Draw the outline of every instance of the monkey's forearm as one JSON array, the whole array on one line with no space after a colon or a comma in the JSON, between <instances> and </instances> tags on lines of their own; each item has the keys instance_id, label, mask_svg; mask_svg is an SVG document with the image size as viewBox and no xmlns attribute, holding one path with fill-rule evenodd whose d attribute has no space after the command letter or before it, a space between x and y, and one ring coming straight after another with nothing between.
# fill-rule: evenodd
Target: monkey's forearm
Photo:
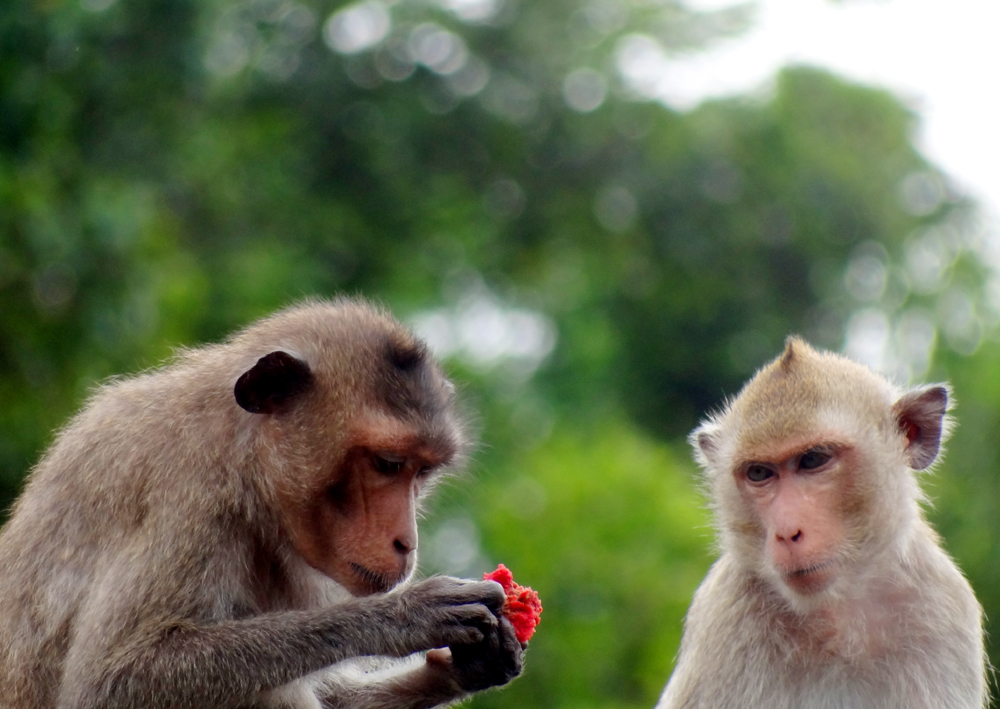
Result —
<instances>
[{"instance_id":1,"label":"monkey's forearm","mask_svg":"<svg viewBox=\"0 0 1000 709\"><path fill-rule=\"evenodd\" d=\"M370 655L405 655L434 646L421 646L421 636L405 626L405 618L394 619L391 599L354 599L331 609L283 612L199 627L186 625L163 629L115 650L104 661L91 657L91 663L78 664L82 678L89 674L84 667L104 664L99 680L88 683L70 682L66 685L80 690L65 698L64 706L99 706L111 708L226 707L251 699L259 693L282 686L347 658Z\"/></svg>"}]
</instances>

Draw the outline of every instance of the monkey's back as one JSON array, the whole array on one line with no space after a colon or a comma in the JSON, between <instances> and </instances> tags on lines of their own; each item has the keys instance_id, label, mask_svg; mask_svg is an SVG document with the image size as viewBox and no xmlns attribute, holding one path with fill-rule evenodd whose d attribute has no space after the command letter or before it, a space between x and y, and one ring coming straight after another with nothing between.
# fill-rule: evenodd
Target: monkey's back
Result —
<instances>
[{"instance_id":1,"label":"monkey's back","mask_svg":"<svg viewBox=\"0 0 1000 709\"><path fill-rule=\"evenodd\" d=\"M69 647L81 632L91 632L94 624L81 621L97 595L111 593L149 593L149 589L128 587L128 556L143 557L151 543L178 535L181 529L193 540L211 533L211 519L238 516L235 510L252 498L239 489L248 483L223 474L233 461L223 461L226 452L198 450L209 429L232 426L224 417L206 416L211 398L220 395L212 388L195 386L198 367L179 366L104 386L59 435L33 471L0 536L0 707L54 707ZM191 502L198 487L215 486L214 510L201 510ZM114 589L116 575L122 583Z\"/></svg>"}]
</instances>

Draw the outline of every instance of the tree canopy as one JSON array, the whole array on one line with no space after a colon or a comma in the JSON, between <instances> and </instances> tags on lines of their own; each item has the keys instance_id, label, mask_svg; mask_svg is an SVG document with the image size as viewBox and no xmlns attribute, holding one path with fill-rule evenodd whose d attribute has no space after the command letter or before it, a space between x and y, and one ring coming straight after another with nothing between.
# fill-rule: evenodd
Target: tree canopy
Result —
<instances>
[{"instance_id":1,"label":"tree canopy","mask_svg":"<svg viewBox=\"0 0 1000 709\"><path fill-rule=\"evenodd\" d=\"M789 67L757 93L680 112L655 99L670 80L669 59L739 32L753 20L750 6L698 13L673 0L366 0L351 4L313 0L21 0L0 5L0 494L9 503L50 438L101 380L161 364L174 348L213 341L262 314L307 296L361 293L388 305L440 351L478 421L482 445L467 477L447 487L428 512L422 540L424 570L477 575L501 560L541 593L546 610L522 680L472 702L477 707L651 707L669 674L687 604L712 557L711 536L683 435L798 331L819 346L846 351L899 379L952 379L960 424L945 465L929 480L933 518L993 619L1000 616L997 495L998 457L991 443L1000 431L995 282L974 208L912 144L916 115L888 92L848 83L817 68Z\"/></svg>"}]
</instances>

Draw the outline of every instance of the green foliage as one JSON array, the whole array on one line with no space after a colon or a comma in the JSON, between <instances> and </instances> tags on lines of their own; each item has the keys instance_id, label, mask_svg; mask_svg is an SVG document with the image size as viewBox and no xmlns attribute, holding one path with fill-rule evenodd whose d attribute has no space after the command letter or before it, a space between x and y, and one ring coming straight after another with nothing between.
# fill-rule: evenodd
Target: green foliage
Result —
<instances>
[{"instance_id":1,"label":"green foliage","mask_svg":"<svg viewBox=\"0 0 1000 709\"><path fill-rule=\"evenodd\" d=\"M12 500L31 464L98 381L158 364L177 346L213 341L254 318L304 296L364 292L415 323L429 313L459 321L484 303L537 316L554 332L554 348L535 359L479 358L457 347L447 363L479 421L483 445L470 477L444 489L426 525L427 539L459 517L478 531L480 561L501 560L541 593L547 609L522 680L476 701L476 706L650 707L670 671L686 605L709 560L708 533L682 436L797 331L823 347L850 349L882 337L885 368L904 378L931 372L956 384L959 426L946 465L930 478L934 518L993 618L999 616L996 502L1000 386L985 245L964 201L911 145L914 116L892 96L807 68L785 69L766 92L678 113L651 101L616 69L624 46L638 35L670 55L736 33L752 19L748 5L718 13L693 13L678 2L497 1L495 14L476 19L445 8L477 4L406 0L380 5L392 28L380 44L354 52L333 52L323 37L335 12L358 7L325 0L29 0L0 3L0 500ZM417 55L429 31L467 52L455 72ZM566 87L578 69L604 100L571 109Z\"/></svg>"},{"instance_id":2,"label":"green foliage","mask_svg":"<svg viewBox=\"0 0 1000 709\"><path fill-rule=\"evenodd\" d=\"M599 431L580 430L569 421L562 423L542 445L506 459L495 471L483 476L461 508L476 515L486 556L509 565L518 580L538 590L544 606L542 622L530 644L529 673L507 690L477 699L471 706L646 707L653 706L671 669L687 606L710 561L711 534L708 513L695 487L694 469L685 448L679 454L611 420Z\"/></svg>"}]
</instances>

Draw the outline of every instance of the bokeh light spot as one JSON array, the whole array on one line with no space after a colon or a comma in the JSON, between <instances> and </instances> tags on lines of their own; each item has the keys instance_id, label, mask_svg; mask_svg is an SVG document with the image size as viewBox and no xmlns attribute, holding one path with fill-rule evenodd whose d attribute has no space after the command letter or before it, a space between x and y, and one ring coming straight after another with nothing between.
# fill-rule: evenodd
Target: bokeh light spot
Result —
<instances>
[{"instance_id":1,"label":"bokeh light spot","mask_svg":"<svg viewBox=\"0 0 1000 709\"><path fill-rule=\"evenodd\" d=\"M638 214L638 207L636 199L628 189L619 185L614 185L603 188L598 194L595 200L594 207L595 216L600 224L609 231L617 233L625 231L631 227L635 221Z\"/></svg>"},{"instance_id":2,"label":"bokeh light spot","mask_svg":"<svg viewBox=\"0 0 1000 709\"><path fill-rule=\"evenodd\" d=\"M880 244L873 242L868 242L857 247L852 254L845 271L844 282L845 287L852 297L861 302L877 302L885 292L887 283L888 275L885 250Z\"/></svg>"},{"instance_id":3,"label":"bokeh light spot","mask_svg":"<svg viewBox=\"0 0 1000 709\"><path fill-rule=\"evenodd\" d=\"M581 68L573 71L564 79L562 86L562 93L565 101L570 108L581 113L587 113L595 110L604 103L607 93L607 83L604 77L598 72L589 68Z\"/></svg>"},{"instance_id":4,"label":"bokeh light spot","mask_svg":"<svg viewBox=\"0 0 1000 709\"><path fill-rule=\"evenodd\" d=\"M484 205L488 213L495 217L506 220L516 219L523 213L527 202L524 191L517 181L507 178L495 180L488 188L484 195Z\"/></svg>"},{"instance_id":5,"label":"bokeh light spot","mask_svg":"<svg viewBox=\"0 0 1000 709\"><path fill-rule=\"evenodd\" d=\"M462 20L468 22L486 22L494 18L502 8L502 0L441 0L440 5Z\"/></svg>"},{"instance_id":6,"label":"bokeh light spot","mask_svg":"<svg viewBox=\"0 0 1000 709\"><path fill-rule=\"evenodd\" d=\"M323 28L323 38L327 45L336 52L343 54L353 54L375 46L387 36L391 28L391 17L386 7L381 3L374 0L364 2L348 6L333 13L328 19Z\"/></svg>"},{"instance_id":7,"label":"bokeh light spot","mask_svg":"<svg viewBox=\"0 0 1000 709\"><path fill-rule=\"evenodd\" d=\"M927 216L936 211L945 198L945 191L942 179L936 172L923 171L909 174L905 177L900 186L900 192L903 208L909 213L915 216Z\"/></svg>"},{"instance_id":8,"label":"bokeh light spot","mask_svg":"<svg viewBox=\"0 0 1000 709\"><path fill-rule=\"evenodd\" d=\"M414 28L411 34L407 45L413 58L436 73L448 75L454 73L462 68L465 64L468 56L468 52L463 40L456 35L442 28L434 23L424 23Z\"/></svg>"}]
</instances>

